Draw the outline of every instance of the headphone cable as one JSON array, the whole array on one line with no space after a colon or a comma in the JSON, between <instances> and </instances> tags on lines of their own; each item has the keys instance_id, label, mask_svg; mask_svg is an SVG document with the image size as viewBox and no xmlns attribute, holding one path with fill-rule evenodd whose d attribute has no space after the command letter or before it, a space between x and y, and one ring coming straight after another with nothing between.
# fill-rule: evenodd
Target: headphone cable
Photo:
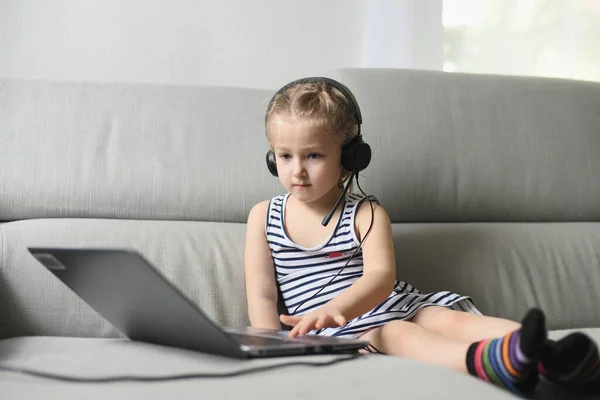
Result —
<instances>
[{"instance_id":1,"label":"headphone cable","mask_svg":"<svg viewBox=\"0 0 600 400\"><path fill-rule=\"evenodd\" d=\"M361 188L358 180L358 172L355 176L356 180L357 186L361 192L369 203L371 208L371 221L366 233L361 239L358 246L344 265L336 275L332 278L315 293L311 296L300 303L293 311L293 315L296 315L297 310L308 301L312 299L320 293L326 287L333 282L348 265L355 256L359 249L361 249L363 243L366 239L370 232L373 225L374 219L374 209L373 204L373 200L372 196L368 196Z\"/></svg>"},{"instance_id":2,"label":"headphone cable","mask_svg":"<svg viewBox=\"0 0 600 400\"><path fill-rule=\"evenodd\" d=\"M183 380L211 378L229 378L293 366L302 366L321 367L328 366L347 361L351 361L364 356L358 352L347 357L340 357L324 362L310 362L302 361L278 364L239 370L230 372L218 373L179 374L163 376L147 376L121 375L101 377L78 377L70 375L64 375L9 366L4 365L0 365L0 371L15 373L46 379L72 383L109 383L130 381L145 382L157 382Z\"/></svg>"}]
</instances>

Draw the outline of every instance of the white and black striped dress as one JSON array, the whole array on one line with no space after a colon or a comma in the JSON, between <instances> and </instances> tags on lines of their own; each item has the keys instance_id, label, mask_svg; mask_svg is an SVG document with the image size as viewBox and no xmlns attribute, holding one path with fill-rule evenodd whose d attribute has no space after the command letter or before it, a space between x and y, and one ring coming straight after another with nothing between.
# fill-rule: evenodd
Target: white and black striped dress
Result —
<instances>
[{"instance_id":1,"label":"white and black striped dress","mask_svg":"<svg viewBox=\"0 0 600 400\"><path fill-rule=\"evenodd\" d=\"M266 232L275 267L276 277L284 303L291 315L301 315L309 312L324 304L352 285L363 274L363 257L361 248L344 269L340 271L359 245L354 229L354 219L358 206L365 198L356 194L348 195L344 203L343 210L330 237L318 247L307 248L294 243L287 235L284 226L285 205L290 193L271 198L266 221ZM310 333L328 336L357 337L369 330L393 320L408 320L424 307L434 305L480 314L469 297L446 291L423 294L409 284L401 281L396 281L394 289L387 299L367 313L349 321L345 326L310 331ZM328 283L338 272L339 274L332 282Z\"/></svg>"}]
</instances>

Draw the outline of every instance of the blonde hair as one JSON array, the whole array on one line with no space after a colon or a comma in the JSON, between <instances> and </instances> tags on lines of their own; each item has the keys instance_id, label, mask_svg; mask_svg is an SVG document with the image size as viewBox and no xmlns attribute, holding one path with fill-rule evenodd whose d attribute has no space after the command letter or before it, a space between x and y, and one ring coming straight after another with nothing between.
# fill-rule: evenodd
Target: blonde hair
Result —
<instances>
[{"instance_id":1,"label":"blonde hair","mask_svg":"<svg viewBox=\"0 0 600 400\"><path fill-rule=\"evenodd\" d=\"M327 82L318 80L304 83L298 83L275 95L266 112L265 119L265 131L270 145L269 130L270 124L274 116L282 115L304 120L314 126L321 128L325 134L332 135L339 140L342 147L350 142L358 135L358 126L354 115L355 111L353 106L343 93ZM337 185L341 190L351 174L351 171L343 170Z\"/></svg>"}]
</instances>

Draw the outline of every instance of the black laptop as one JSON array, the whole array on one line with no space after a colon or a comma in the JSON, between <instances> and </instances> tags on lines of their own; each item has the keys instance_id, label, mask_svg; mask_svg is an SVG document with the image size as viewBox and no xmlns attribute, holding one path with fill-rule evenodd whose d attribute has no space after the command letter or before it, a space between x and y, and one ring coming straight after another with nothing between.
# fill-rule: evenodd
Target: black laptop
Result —
<instances>
[{"instance_id":1,"label":"black laptop","mask_svg":"<svg viewBox=\"0 0 600 400\"><path fill-rule=\"evenodd\" d=\"M355 352L368 345L368 341L311 335L289 338L286 331L251 328L222 328L209 319L204 312L187 298L141 255L135 251L120 249L27 248L31 254L52 273L109 322L131 340L140 341L239 358L283 356Z\"/></svg>"}]
</instances>

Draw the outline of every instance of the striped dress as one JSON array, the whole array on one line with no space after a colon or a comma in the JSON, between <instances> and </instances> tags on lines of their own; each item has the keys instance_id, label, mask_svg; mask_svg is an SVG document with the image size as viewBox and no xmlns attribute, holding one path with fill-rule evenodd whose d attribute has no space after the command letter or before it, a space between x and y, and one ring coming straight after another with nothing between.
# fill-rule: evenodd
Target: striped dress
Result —
<instances>
[{"instance_id":1,"label":"striped dress","mask_svg":"<svg viewBox=\"0 0 600 400\"><path fill-rule=\"evenodd\" d=\"M343 268L359 245L354 229L354 220L358 205L365 199L362 195L351 194L346 197L340 217L336 222L336 227L328 239L320 245L312 248L306 248L295 243L288 237L284 226L286 202L290 193L275 197L270 201L266 221L266 235L274 263L277 282L284 302L290 315L303 315L323 305L353 284L363 273L363 262L362 249L358 250L347 266ZM446 291L423 294L406 282L396 281L394 288L386 300L363 315L351 320L343 327L327 328L312 331L309 333L330 336L358 337L369 330L393 320L403 320L412 318L419 310L429 305L443 306L458 310L480 314L469 297Z\"/></svg>"}]
</instances>

